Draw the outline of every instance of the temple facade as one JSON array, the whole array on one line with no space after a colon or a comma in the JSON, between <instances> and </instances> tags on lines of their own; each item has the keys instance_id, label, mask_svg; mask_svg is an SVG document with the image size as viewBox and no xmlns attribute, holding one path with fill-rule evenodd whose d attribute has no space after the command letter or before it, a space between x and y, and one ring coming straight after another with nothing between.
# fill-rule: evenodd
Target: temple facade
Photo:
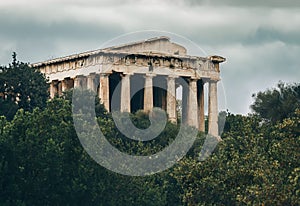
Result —
<instances>
[{"instance_id":1,"label":"temple facade","mask_svg":"<svg viewBox=\"0 0 300 206\"><path fill-rule=\"evenodd\" d=\"M131 43L59 58L32 64L33 67L37 68L49 78L50 84L50 96L61 95L64 91L74 88L79 88L88 89L98 94L100 100L108 111L116 109L122 112L134 112L138 110L148 111L155 107L159 107L167 112L169 120L173 122L177 122L176 99L176 89L182 87L182 105L182 122L195 127L201 131L205 131L204 95L204 84L208 84L208 131L211 135L218 136L218 105L217 84L220 79L220 75L219 64L225 61L225 58L218 56L201 57L188 55L186 48L170 41L170 38L162 36L138 42Z\"/></svg>"}]
</instances>

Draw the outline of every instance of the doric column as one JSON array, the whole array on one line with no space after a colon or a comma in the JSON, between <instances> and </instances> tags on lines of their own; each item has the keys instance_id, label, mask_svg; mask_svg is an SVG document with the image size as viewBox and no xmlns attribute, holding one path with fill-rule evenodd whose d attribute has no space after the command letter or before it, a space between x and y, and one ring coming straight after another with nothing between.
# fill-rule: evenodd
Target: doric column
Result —
<instances>
[{"instance_id":1,"label":"doric column","mask_svg":"<svg viewBox=\"0 0 300 206\"><path fill-rule=\"evenodd\" d=\"M90 91L96 92L95 81L96 74L94 73L92 73L88 75L87 78L87 89L92 90Z\"/></svg>"},{"instance_id":2,"label":"doric column","mask_svg":"<svg viewBox=\"0 0 300 206\"><path fill-rule=\"evenodd\" d=\"M158 99L154 98L154 101L159 101L158 102L159 107L161 107L161 109L166 111L166 105L167 107L166 103L167 105L166 100L166 93L164 89L160 88L158 88L157 91L157 98ZM155 106L155 102L154 103Z\"/></svg>"},{"instance_id":3,"label":"doric column","mask_svg":"<svg viewBox=\"0 0 300 206\"><path fill-rule=\"evenodd\" d=\"M59 81L57 85L58 95L61 96L62 94L62 81L61 81L60 82Z\"/></svg>"},{"instance_id":4,"label":"doric column","mask_svg":"<svg viewBox=\"0 0 300 206\"><path fill-rule=\"evenodd\" d=\"M175 77L173 76L169 76L167 80L167 112L169 116L169 120L174 123L178 122L177 121L176 104L176 92Z\"/></svg>"},{"instance_id":5,"label":"doric column","mask_svg":"<svg viewBox=\"0 0 300 206\"><path fill-rule=\"evenodd\" d=\"M188 105L189 91L189 87L187 82L183 83L185 84L182 84L182 115L181 113L182 117L182 123L184 124L188 124ZM187 80L183 80L185 81Z\"/></svg>"},{"instance_id":6,"label":"doric column","mask_svg":"<svg viewBox=\"0 0 300 206\"><path fill-rule=\"evenodd\" d=\"M77 75L74 79L74 88L80 88L80 77L79 79Z\"/></svg>"},{"instance_id":7,"label":"doric column","mask_svg":"<svg viewBox=\"0 0 300 206\"><path fill-rule=\"evenodd\" d=\"M144 97L144 111L150 111L153 107L153 77L156 75L152 74L146 74L145 79Z\"/></svg>"},{"instance_id":8,"label":"doric column","mask_svg":"<svg viewBox=\"0 0 300 206\"><path fill-rule=\"evenodd\" d=\"M50 84L50 98L54 98L58 91L57 90L57 82L56 81L52 81Z\"/></svg>"},{"instance_id":9,"label":"doric column","mask_svg":"<svg viewBox=\"0 0 300 206\"><path fill-rule=\"evenodd\" d=\"M81 76L81 85L82 89L87 89L87 77L82 75Z\"/></svg>"},{"instance_id":10,"label":"doric column","mask_svg":"<svg viewBox=\"0 0 300 206\"><path fill-rule=\"evenodd\" d=\"M78 88L82 89L86 88L86 85L84 79L85 81L85 77L82 75L77 75L74 80L74 88Z\"/></svg>"},{"instance_id":11,"label":"doric column","mask_svg":"<svg viewBox=\"0 0 300 206\"><path fill-rule=\"evenodd\" d=\"M199 131L204 132L205 132L205 120L204 103L204 84L203 80L199 80L198 83L197 87L198 105L199 125Z\"/></svg>"},{"instance_id":12,"label":"doric column","mask_svg":"<svg viewBox=\"0 0 300 206\"><path fill-rule=\"evenodd\" d=\"M218 131L218 108L217 89L217 81L215 80L210 80L209 83L209 100L208 117L209 121L208 126L208 133L216 137L218 137L219 136Z\"/></svg>"},{"instance_id":13,"label":"doric column","mask_svg":"<svg viewBox=\"0 0 300 206\"><path fill-rule=\"evenodd\" d=\"M121 86L121 98L120 111L123 112L130 112L131 110L130 105L131 107L130 100L130 76L132 75L128 74L124 74L122 77Z\"/></svg>"},{"instance_id":14,"label":"doric column","mask_svg":"<svg viewBox=\"0 0 300 206\"><path fill-rule=\"evenodd\" d=\"M197 95L197 79L190 79L189 84L189 88L188 105L188 125L193 126L197 128L198 128L198 112Z\"/></svg>"},{"instance_id":15,"label":"doric column","mask_svg":"<svg viewBox=\"0 0 300 206\"><path fill-rule=\"evenodd\" d=\"M65 92L68 88L68 82L67 81L69 80L65 79L61 81L62 88L62 92Z\"/></svg>"},{"instance_id":16,"label":"doric column","mask_svg":"<svg viewBox=\"0 0 300 206\"><path fill-rule=\"evenodd\" d=\"M99 79L100 83L99 90L99 97L102 104L103 104L107 111L110 111L109 94L109 74L101 73Z\"/></svg>"}]
</instances>

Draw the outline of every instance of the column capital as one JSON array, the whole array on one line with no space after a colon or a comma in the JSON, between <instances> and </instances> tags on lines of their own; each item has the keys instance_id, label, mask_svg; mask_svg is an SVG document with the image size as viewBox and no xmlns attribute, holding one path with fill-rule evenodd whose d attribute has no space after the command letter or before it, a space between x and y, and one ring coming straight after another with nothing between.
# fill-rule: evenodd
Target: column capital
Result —
<instances>
[{"instance_id":1,"label":"column capital","mask_svg":"<svg viewBox=\"0 0 300 206\"><path fill-rule=\"evenodd\" d=\"M203 78L199 79L202 80L203 84L204 86L204 84L209 82L209 79L207 78Z\"/></svg>"},{"instance_id":2,"label":"column capital","mask_svg":"<svg viewBox=\"0 0 300 206\"><path fill-rule=\"evenodd\" d=\"M169 75L165 78L170 79L175 79L180 77L177 75L172 74L170 75Z\"/></svg>"},{"instance_id":3,"label":"column capital","mask_svg":"<svg viewBox=\"0 0 300 206\"><path fill-rule=\"evenodd\" d=\"M208 82L212 83L216 83L221 80L219 79L209 79Z\"/></svg>"},{"instance_id":4,"label":"column capital","mask_svg":"<svg viewBox=\"0 0 300 206\"><path fill-rule=\"evenodd\" d=\"M75 78L84 78L84 75L82 74L78 74L80 75L76 75Z\"/></svg>"},{"instance_id":5,"label":"column capital","mask_svg":"<svg viewBox=\"0 0 300 206\"><path fill-rule=\"evenodd\" d=\"M57 80L52 80L51 83L54 83L52 84L57 85L59 82L59 80L55 79Z\"/></svg>"},{"instance_id":6,"label":"column capital","mask_svg":"<svg viewBox=\"0 0 300 206\"><path fill-rule=\"evenodd\" d=\"M123 77L128 76L132 76L134 74L132 73L128 73L124 72L120 75Z\"/></svg>"},{"instance_id":7,"label":"column capital","mask_svg":"<svg viewBox=\"0 0 300 206\"><path fill-rule=\"evenodd\" d=\"M110 73L99 73L100 76L105 77L110 75Z\"/></svg>"},{"instance_id":8,"label":"column capital","mask_svg":"<svg viewBox=\"0 0 300 206\"><path fill-rule=\"evenodd\" d=\"M158 75L151 73L146 73L144 77L150 77L152 78Z\"/></svg>"},{"instance_id":9,"label":"column capital","mask_svg":"<svg viewBox=\"0 0 300 206\"><path fill-rule=\"evenodd\" d=\"M220 79L212 78L201 78L201 79L203 83L203 84L208 83L218 83L216 82L220 81Z\"/></svg>"},{"instance_id":10,"label":"column capital","mask_svg":"<svg viewBox=\"0 0 300 206\"><path fill-rule=\"evenodd\" d=\"M190 78L189 77L188 82L195 82L199 80L196 78Z\"/></svg>"},{"instance_id":11,"label":"column capital","mask_svg":"<svg viewBox=\"0 0 300 206\"><path fill-rule=\"evenodd\" d=\"M96 73L94 71L93 73L90 73L89 72L88 77L92 77L96 76Z\"/></svg>"}]
</instances>

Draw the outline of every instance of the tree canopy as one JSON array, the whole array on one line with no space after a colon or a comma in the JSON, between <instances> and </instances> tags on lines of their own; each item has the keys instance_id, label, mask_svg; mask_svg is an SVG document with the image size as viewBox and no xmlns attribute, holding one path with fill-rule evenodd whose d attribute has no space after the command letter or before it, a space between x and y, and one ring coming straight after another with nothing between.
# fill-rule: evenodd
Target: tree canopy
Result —
<instances>
[{"instance_id":1,"label":"tree canopy","mask_svg":"<svg viewBox=\"0 0 300 206\"><path fill-rule=\"evenodd\" d=\"M37 108L30 112L19 110L12 121L8 121L4 118L0 118L0 204L5 205L132 205L238 205L244 204L255 205L297 205L299 201L299 187L300 109L295 110L294 114L272 126L262 122L261 118L256 115L247 116L228 114L226 121L227 127L222 135L223 140L218 146L212 155L205 161L199 161L199 152L206 136L200 133L190 152L172 168L161 173L144 177L133 177L120 175L110 171L95 163L82 147L77 136L74 128L70 101L63 98L55 98L47 104L46 108L42 109ZM176 135L178 131L177 125L168 122L166 129L155 142L143 143L126 139L116 128L110 115L104 110L99 110L97 121L100 128L112 145L125 153L145 155L154 153L166 146ZM143 113L139 112L131 117L133 121L140 128L147 127L148 117Z\"/></svg>"},{"instance_id":2,"label":"tree canopy","mask_svg":"<svg viewBox=\"0 0 300 206\"><path fill-rule=\"evenodd\" d=\"M300 83L290 84L286 84L282 82L278 82L277 88L267 90L253 95L255 99L254 103L251 106L252 110L266 120L270 121L274 123L289 117L294 114L295 110L300 107Z\"/></svg>"},{"instance_id":3,"label":"tree canopy","mask_svg":"<svg viewBox=\"0 0 300 206\"><path fill-rule=\"evenodd\" d=\"M17 60L16 53L13 53L12 57L13 57L12 63L7 66L1 66L0 69L0 115L5 115L8 119L12 119L17 110L21 108L27 111L32 111L35 107L44 108L49 97L48 90L49 86L45 77L40 71L30 67L27 63L20 62Z\"/></svg>"}]
</instances>

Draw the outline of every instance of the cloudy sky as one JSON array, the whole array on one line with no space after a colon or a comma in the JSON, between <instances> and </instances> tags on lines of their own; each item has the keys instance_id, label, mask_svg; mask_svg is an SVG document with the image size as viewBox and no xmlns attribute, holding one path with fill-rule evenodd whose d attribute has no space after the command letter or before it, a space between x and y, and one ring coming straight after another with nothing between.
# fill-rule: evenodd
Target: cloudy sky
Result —
<instances>
[{"instance_id":1,"label":"cloudy sky","mask_svg":"<svg viewBox=\"0 0 300 206\"><path fill-rule=\"evenodd\" d=\"M169 32L184 36L197 44L209 55L217 54L227 58L227 62L222 65L221 70L222 84L219 84L220 100L220 107L234 113L246 113L250 112L249 106L253 100L250 96L255 92L274 87L279 80L286 82L299 82L300 78L299 60L300 52L300 0L254 0L250 1L234 0L0 0L0 65L7 65L11 60L11 53L16 50L19 60L32 63L52 58L100 48L102 44L118 36L131 32L143 30L157 30Z\"/></svg>"}]
</instances>

